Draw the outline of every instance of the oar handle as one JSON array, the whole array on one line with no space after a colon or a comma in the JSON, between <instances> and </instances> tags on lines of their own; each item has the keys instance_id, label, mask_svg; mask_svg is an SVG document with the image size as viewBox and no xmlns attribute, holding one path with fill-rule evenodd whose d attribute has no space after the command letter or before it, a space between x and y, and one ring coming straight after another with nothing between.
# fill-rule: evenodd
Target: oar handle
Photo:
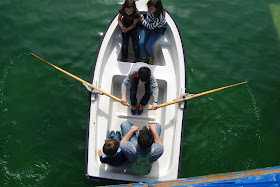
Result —
<instances>
[{"instance_id":1,"label":"oar handle","mask_svg":"<svg viewBox=\"0 0 280 187\"><path fill-rule=\"evenodd\" d=\"M208 91L193 95L183 98L173 101L165 103L158 105L158 108L164 107L170 105L181 102L192 99L193 98L194 98L208 94L215 92L231 87L239 85L246 83L248 82L246 81L232 85L227 86L215 89ZM150 110L152 110L152 108L147 109Z\"/></svg>"},{"instance_id":2,"label":"oar handle","mask_svg":"<svg viewBox=\"0 0 280 187\"><path fill-rule=\"evenodd\" d=\"M71 77L84 84L86 84L90 86L91 88L96 90L113 99L119 102L121 102L121 98L120 100L119 98L108 93L98 88L91 84L76 76L56 66L47 61L32 53L31 52L31 56L32 56L37 59L49 65L54 68Z\"/></svg>"}]
</instances>

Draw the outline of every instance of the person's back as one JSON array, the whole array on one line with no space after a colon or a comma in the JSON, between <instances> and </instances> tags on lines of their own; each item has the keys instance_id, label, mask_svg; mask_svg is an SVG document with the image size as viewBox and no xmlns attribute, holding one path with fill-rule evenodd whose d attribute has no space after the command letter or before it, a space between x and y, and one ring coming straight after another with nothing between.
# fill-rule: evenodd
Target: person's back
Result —
<instances>
[{"instance_id":1,"label":"person's back","mask_svg":"<svg viewBox=\"0 0 280 187\"><path fill-rule=\"evenodd\" d=\"M152 167L152 163L156 161L162 155L164 150L162 142L159 136L160 136L161 128L159 124L154 124L154 126L149 129L147 127L143 127L143 129L139 131L138 141L121 141L121 148L128 160L131 164L132 170L135 174L140 175L145 175L150 173ZM125 128L126 123L122 123L122 129Z\"/></svg>"},{"instance_id":2,"label":"person's back","mask_svg":"<svg viewBox=\"0 0 280 187\"><path fill-rule=\"evenodd\" d=\"M149 157L147 156L151 153L152 149L153 151L149 159L151 163L155 162L163 153L164 149L163 146L157 143L153 143L151 147L152 148L150 148L146 150L142 150L139 146L138 148L138 143L137 141L133 141L131 142L125 142L120 146L128 161L131 163L135 162L138 158L138 155L142 157Z\"/></svg>"}]
</instances>

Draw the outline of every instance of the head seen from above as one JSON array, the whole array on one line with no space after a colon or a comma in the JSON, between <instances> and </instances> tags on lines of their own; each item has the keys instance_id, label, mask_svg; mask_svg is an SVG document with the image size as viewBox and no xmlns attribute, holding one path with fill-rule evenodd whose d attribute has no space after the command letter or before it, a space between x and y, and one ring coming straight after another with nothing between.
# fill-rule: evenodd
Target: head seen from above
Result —
<instances>
[{"instance_id":1,"label":"head seen from above","mask_svg":"<svg viewBox=\"0 0 280 187\"><path fill-rule=\"evenodd\" d=\"M104 144L103 147L103 151L106 155L110 157L115 156L119 147L119 142L117 140L113 138L109 138Z\"/></svg>"},{"instance_id":2,"label":"head seen from above","mask_svg":"<svg viewBox=\"0 0 280 187\"><path fill-rule=\"evenodd\" d=\"M146 150L150 148L154 142L154 137L152 131L145 126L139 131L138 140L138 144L142 150Z\"/></svg>"},{"instance_id":3,"label":"head seen from above","mask_svg":"<svg viewBox=\"0 0 280 187\"><path fill-rule=\"evenodd\" d=\"M151 70L147 67L141 67L138 71L138 78L139 78L141 82L145 83L149 81L151 76Z\"/></svg>"},{"instance_id":4,"label":"head seen from above","mask_svg":"<svg viewBox=\"0 0 280 187\"><path fill-rule=\"evenodd\" d=\"M164 12L165 10L162 4L161 0L149 0L147 3L148 11L149 13L154 14L154 15L157 19L160 15L160 14Z\"/></svg>"},{"instance_id":5,"label":"head seen from above","mask_svg":"<svg viewBox=\"0 0 280 187\"><path fill-rule=\"evenodd\" d=\"M123 13L124 12L128 15L136 14L137 10L136 5L134 0L126 0L122 6L121 8Z\"/></svg>"}]
</instances>

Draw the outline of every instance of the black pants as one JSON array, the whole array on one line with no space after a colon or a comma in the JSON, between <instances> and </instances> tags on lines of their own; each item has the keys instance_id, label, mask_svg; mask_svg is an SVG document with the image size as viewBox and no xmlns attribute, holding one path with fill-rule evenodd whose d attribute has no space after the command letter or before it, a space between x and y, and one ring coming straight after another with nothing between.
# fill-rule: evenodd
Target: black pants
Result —
<instances>
[{"instance_id":1,"label":"black pants","mask_svg":"<svg viewBox=\"0 0 280 187\"><path fill-rule=\"evenodd\" d=\"M132 106L136 106L137 104L137 99L136 97L138 88L139 80L139 79L134 77L134 79L133 77L130 83L130 98L131 104ZM152 94L151 86L150 81L149 81L145 83L145 93L140 102L141 105L145 106L148 102Z\"/></svg>"},{"instance_id":2,"label":"black pants","mask_svg":"<svg viewBox=\"0 0 280 187\"><path fill-rule=\"evenodd\" d=\"M132 38L132 42L134 51L135 57L139 57L140 56L139 47L139 42L137 28L135 28L125 33L122 32L123 43L122 48L122 52L123 58L128 58L128 50L129 40L130 36Z\"/></svg>"}]
</instances>

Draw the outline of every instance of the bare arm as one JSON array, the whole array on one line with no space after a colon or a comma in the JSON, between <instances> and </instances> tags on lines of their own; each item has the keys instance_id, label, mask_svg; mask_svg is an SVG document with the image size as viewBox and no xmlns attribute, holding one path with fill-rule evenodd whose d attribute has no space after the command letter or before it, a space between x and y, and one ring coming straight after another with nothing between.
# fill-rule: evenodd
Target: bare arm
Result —
<instances>
[{"instance_id":1,"label":"bare arm","mask_svg":"<svg viewBox=\"0 0 280 187\"><path fill-rule=\"evenodd\" d=\"M121 105L122 103L125 107L127 105L126 94L123 93L122 96L121 101Z\"/></svg>"},{"instance_id":2,"label":"bare arm","mask_svg":"<svg viewBox=\"0 0 280 187\"><path fill-rule=\"evenodd\" d=\"M133 125L130 130L129 130L127 134L125 134L125 135L122 139L120 143L120 145L125 142L128 142L134 133L138 131L139 127Z\"/></svg>"},{"instance_id":3,"label":"bare arm","mask_svg":"<svg viewBox=\"0 0 280 187\"><path fill-rule=\"evenodd\" d=\"M134 19L133 24L127 28L127 31L131 30L136 27L139 19Z\"/></svg>"},{"instance_id":4,"label":"bare arm","mask_svg":"<svg viewBox=\"0 0 280 187\"><path fill-rule=\"evenodd\" d=\"M163 143L158 133L157 132L157 128L156 123L150 123L149 126L153 134L155 143L158 143L162 145L163 147Z\"/></svg>"},{"instance_id":5,"label":"bare arm","mask_svg":"<svg viewBox=\"0 0 280 187\"><path fill-rule=\"evenodd\" d=\"M118 23L121 28L123 27L123 23L122 23L121 19L123 15L119 13L118 18Z\"/></svg>"}]
</instances>

